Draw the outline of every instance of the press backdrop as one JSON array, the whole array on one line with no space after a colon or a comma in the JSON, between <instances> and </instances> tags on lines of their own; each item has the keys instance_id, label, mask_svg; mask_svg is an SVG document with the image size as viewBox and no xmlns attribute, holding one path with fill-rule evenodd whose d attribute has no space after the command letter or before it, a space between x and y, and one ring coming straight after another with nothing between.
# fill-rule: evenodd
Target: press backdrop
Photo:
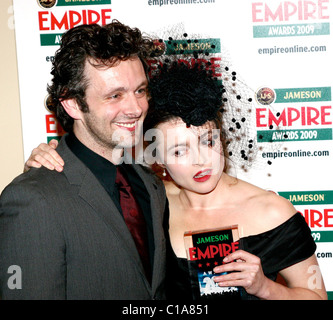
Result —
<instances>
[{"instance_id":1,"label":"press backdrop","mask_svg":"<svg viewBox=\"0 0 333 320\"><path fill-rule=\"evenodd\" d=\"M14 10L19 80L24 151L25 160L30 154L32 149L40 143L61 135L55 118L46 108L46 85L50 80L51 63L61 40L61 34L73 26L84 23L108 23L115 19L160 38L168 45L167 30L185 30L189 36L203 39L202 46L213 41L220 45L214 49L225 54L232 69L251 92L254 106L253 121L260 160L248 173L236 166L234 172L237 176L266 189L271 189L290 200L304 216L313 232L313 236L317 244L317 255L329 296L333 300L333 276L331 271L333 266L333 180L332 105L331 99L332 75L332 44L331 25L333 17L331 0L269 0L263 1L243 0L57 0L13 0ZM313 273L312 284L316 284L316 270L308 270Z\"/></svg>"}]
</instances>

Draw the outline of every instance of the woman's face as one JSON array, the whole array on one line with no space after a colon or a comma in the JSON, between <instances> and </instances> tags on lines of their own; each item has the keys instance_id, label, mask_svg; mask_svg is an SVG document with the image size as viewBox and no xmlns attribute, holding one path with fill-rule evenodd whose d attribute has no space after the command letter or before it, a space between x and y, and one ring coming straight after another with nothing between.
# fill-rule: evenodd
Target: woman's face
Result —
<instances>
[{"instance_id":1,"label":"woman's face","mask_svg":"<svg viewBox=\"0 0 333 320\"><path fill-rule=\"evenodd\" d=\"M157 159L161 165L162 163L172 178L180 187L199 193L207 193L213 190L216 186L222 174L224 166L224 161L222 144L220 138L220 133L213 122L208 122L204 125L200 127L191 126L189 129L181 119L175 120L157 125L161 135L157 139Z\"/></svg>"}]
</instances>

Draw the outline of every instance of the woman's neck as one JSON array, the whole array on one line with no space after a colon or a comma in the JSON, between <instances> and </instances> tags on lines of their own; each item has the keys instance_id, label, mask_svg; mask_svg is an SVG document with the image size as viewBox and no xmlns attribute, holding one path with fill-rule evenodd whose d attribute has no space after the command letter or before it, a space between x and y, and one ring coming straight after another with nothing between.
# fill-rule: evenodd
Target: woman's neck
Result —
<instances>
[{"instance_id":1,"label":"woman's neck","mask_svg":"<svg viewBox=\"0 0 333 320\"><path fill-rule=\"evenodd\" d=\"M229 199L230 195L229 190L231 185L236 184L236 179L224 173L214 189L208 193L204 194L200 194L183 188L182 187L179 193L179 199L185 210L198 210L198 211L219 209L223 207Z\"/></svg>"}]
</instances>

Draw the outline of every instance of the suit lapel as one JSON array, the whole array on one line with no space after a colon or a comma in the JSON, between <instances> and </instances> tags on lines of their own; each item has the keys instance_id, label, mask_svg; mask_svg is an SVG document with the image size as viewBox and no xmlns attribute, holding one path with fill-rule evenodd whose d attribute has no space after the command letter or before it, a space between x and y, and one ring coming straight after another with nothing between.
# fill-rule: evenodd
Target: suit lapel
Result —
<instances>
[{"instance_id":1,"label":"suit lapel","mask_svg":"<svg viewBox=\"0 0 333 320\"><path fill-rule=\"evenodd\" d=\"M106 224L119 239L122 239L130 253L131 257L136 257L139 262L139 257L134 242L121 214L118 210L116 206L107 193L92 173L87 168L87 173L83 179L79 193L79 196L91 206L97 214Z\"/></svg>"},{"instance_id":2,"label":"suit lapel","mask_svg":"<svg viewBox=\"0 0 333 320\"><path fill-rule=\"evenodd\" d=\"M165 207L165 202L159 199L157 191L158 187L155 181L156 178L151 176L151 174L146 172L140 165L132 165L144 183L150 197L151 213L152 217L154 238L155 245L154 260L152 280L152 287L153 291L156 290L156 286L160 281L160 276L164 273L163 271L165 268L165 243L163 227L163 215Z\"/></svg>"},{"instance_id":3,"label":"suit lapel","mask_svg":"<svg viewBox=\"0 0 333 320\"><path fill-rule=\"evenodd\" d=\"M57 150L64 160L65 163L64 172L70 184L78 186L78 194L95 212L98 217L103 220L112 232L114 236L120 240L124 245L124 251L128 252L130 257L134 260L134 264L138 267L143 276L145 277L143 267L133 239L129 231L121 214L108 194L91 171L71 152L66 143L64 138L62 138L58 147Z\"/></svg>"}]
</instances>

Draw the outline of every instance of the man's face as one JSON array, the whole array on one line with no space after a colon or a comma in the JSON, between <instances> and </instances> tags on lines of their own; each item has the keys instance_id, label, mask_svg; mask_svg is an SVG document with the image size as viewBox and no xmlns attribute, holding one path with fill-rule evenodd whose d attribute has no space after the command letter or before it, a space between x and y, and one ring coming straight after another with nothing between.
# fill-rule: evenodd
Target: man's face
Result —
<instances>
[{"instance_id":1,"label":"man's face","mask_svg":"<svg viewBox=\"0 0 333 320\"><path fill-rule=\"evenodd\" d=\"M148 109L147 92L147 80L142 63L137 57L126 61L122 61L110 68L105 67L101 68L96 68L87 62L85 66L85 76L88 83L86 91L86 99L89 109L87 113L81 113L80 120L75 123L74 128L74 132L82 143L96 152L96 150L105 149L109 150L117 148L122 149L131 147L139 140L143 121Z\"/></svg>"}]
</instances>

